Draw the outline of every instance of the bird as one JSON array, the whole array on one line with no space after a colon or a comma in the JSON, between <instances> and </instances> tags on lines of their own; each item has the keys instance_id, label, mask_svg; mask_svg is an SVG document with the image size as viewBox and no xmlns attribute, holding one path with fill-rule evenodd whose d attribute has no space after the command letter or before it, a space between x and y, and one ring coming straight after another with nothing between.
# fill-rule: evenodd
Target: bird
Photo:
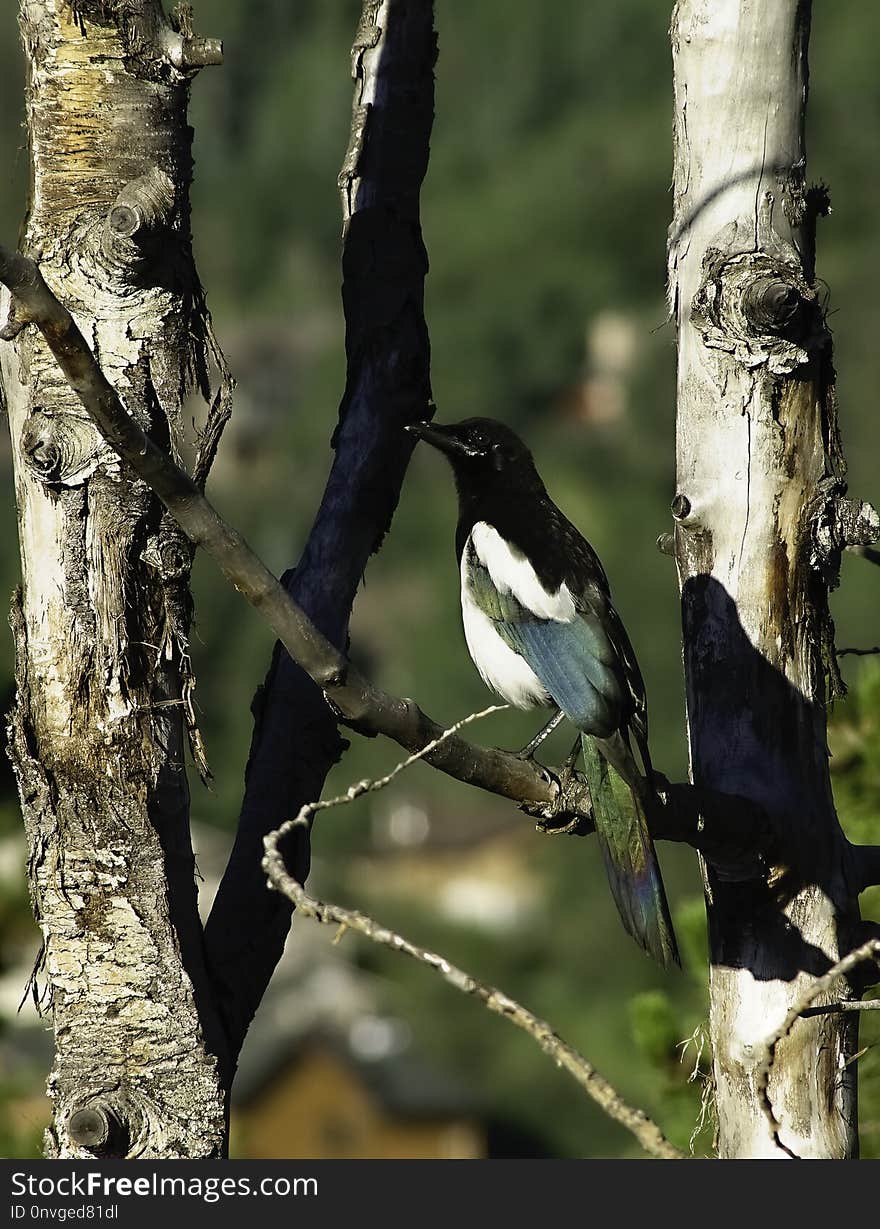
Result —
<instances>
[{"instance_id":1,"label":"bird","mask_svg":"<svg viewBox=\"0 0 880 1229\"><path fill-rule=\"evenodd\" d=\"M663 966L681 963L649 823L659 804L648 744L647 702L644 683L630 639L613 604L607 575L594 549L551 500L527 446L509 426L495 419L479 417L452 424L418 421L406 430L445 455L451 465L458 494L458 518L455 541L460 576L463 629L469 654L487 686L510 705L523 709L550 707L559 711L523 751L529 755L563 715L577 728L592 801L595 825L613 898L627 932Z\"/></svg>"}]
</instances>

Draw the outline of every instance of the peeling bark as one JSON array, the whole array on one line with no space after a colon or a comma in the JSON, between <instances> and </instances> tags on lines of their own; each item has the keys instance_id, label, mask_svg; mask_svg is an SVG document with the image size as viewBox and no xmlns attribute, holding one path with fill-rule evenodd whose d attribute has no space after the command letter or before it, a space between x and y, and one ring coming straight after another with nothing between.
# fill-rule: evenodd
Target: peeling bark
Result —
<instances>
[{"instance_id":1,"label":"peeling bark","mask_svg":"<svg viewBox=\"0 0 880 1229\"><path fill-rule=\"evenodd\" d=\"M10 718L10 743L24 811L33 906L44 937L43 965L57 1044L49 1085L54 1112L45 1147L49 1156L219 1156L225 1144L225 1104L217 1057L223 1045L207 994L188 825L189 796L185 773L189 546L146 484L132 477L92 425L37 330L11 314L0 356L12 441L22 563L22 586L11 613L17 653L17 700ZM70 309L135 418L161 446L177 451L182 399L193 384L207 392L213 341L190 251L188 192L191 172L187 66L174 55L186 32L169 24L157 0L22 0L20 18L27 68L27 118L33 180L22 248L39 258L45 278Z\"/></svg>"},{"instance_id":2,"label":"peeling bark","mask_svg":"<svg viewBox=\"0 0 880 1229\"><path fill-rule=\"evenodd\" d=\"M847 501L830 342L814 282L815 221L827 208L826 193L806 186L804 132L810 4L804 0L780 0L770 7L747 0L678 0L671 25L675 70L675 211L669 246L669 289L679 331L678 432L675 549L680 576L692 780L697 786L747 797L765 809L774 827L775 856L766 874L729 877L704 864L711 953L710 1011L721 1156L845 1158L856 1155L856 1064L845 1065L858 1048L856 1012L801 1019L778 1047L768 1093L781 1128L776 1140L762 1110L758 1088L761 1045L815 976L825 972L859 941L857 893L847 873L848 849L836 819L828 772L825 699L841 693L828 600L844 546L877 537L878 517L870 506ZM839 982L834 998L857 998L856 987Z\"/></svg>"}]
</instances>

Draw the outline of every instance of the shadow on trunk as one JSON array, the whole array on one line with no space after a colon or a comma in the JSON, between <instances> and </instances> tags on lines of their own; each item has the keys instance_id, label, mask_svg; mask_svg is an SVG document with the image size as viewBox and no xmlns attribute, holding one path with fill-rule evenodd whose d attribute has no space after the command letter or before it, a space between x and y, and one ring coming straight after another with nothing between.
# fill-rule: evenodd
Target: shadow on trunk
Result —
<instances>
[{"instance_id":1,"label":"shadow on trunk","mask_svg":"<svg viewBox=\"0 0 880 1229\"><path fill-rule=\"evenodd\" d=\"M708 870L710 940L715 964L748 969L756 979L791 981L801 973L820 976L834 963L824 951L803 938L797 923L797 897L817 889L832 901L838 916L852 915L857 902L842 895L845 840L834 816L827 773L824 711L812 703L755 649L741 625L735 602L718 580L704 574L689 578L683 587L684 639L689 691L691 750L696 785L741 795L759 803L770 816L777 842L769 876L761 880L734 881Z\"/></svg>"}]
</instances>

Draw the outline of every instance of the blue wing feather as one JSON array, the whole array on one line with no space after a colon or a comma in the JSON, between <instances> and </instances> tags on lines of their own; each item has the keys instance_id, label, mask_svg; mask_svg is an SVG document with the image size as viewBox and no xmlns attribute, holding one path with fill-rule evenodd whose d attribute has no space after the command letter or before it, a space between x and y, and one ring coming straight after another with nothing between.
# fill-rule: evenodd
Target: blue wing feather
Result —
<instances>
[{"instance_id":1,"label":"blue wing feather","mask_svg":"<svg viewBox=\"0 0 880 1229\"><path fill-rule=\"evenodd\" d=\"M499 632L510 646L520 653L569 720L582 731L605 738L619 726L623 698L615 663L602 659L608 655L595 630L580 616L570 623L535 619L509 623L501 620L498 625Z\"/></svg>"},{"instance_id":2,"label":"blue wing feather","mask_svg":"<svg viewBox=\"0 0 880 1229\"><path fill-rule=\"evenodd\" d=\"M619 727L623 713L626 683L619 653L605 630L605 604L599 591L579 595L577 617L569 622L540 618L524 606L510 593L499 591L486 568L472 549L468 549L466 559L469 592L507 645L522 657L569 720L586 733L605 738Z\"/></svg>"}]
</instances>

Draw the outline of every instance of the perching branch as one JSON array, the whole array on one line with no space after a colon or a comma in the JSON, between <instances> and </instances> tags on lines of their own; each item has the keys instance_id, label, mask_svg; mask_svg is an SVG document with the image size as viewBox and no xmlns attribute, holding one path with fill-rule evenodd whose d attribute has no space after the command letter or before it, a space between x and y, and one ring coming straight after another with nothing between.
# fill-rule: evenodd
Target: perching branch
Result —
<instances>
[{"instance_id":1,"label":"perching branch","mask_svg":"<svg viewBox=\"0 0 880 1229\"><path fill-rule=\"evenodd\" d=\"M298 827L308 827L316 811L347 804L366 793L381 790L407 767L435 748L464 726L506 706L502 705L471 714L443 732L424 749L401 762L382 779L358 782L337 798L305 804L297 816L266 836L263 867L268 877L269 885L289 899L303 915L322 923L357 932L378 944L407 955L439 973L446 982L464 994L474 997L490 1011L501 1016L528 1034L553 1061L567 1072L604 1112L631 1132L645 1150L659 1159L686 1159L685 1155L667 1140L660 1129L644 1112L629 1105L580 1053L567 1044L547 1023L500 990L479 981L438 954L417 945L365 915L313 897L287 871L279 844Z\"/></svg>"},{"instance_id":2,"label":"perching branch","mask_svg":"<svg viewBox=\"0 0 880 1229\"><path fill-rule=\"evenodd\" d=\"M837 1003L809 1011L816 999L833 988L838 979L845 976L858 966L869 961L877 961L880 956L880 939L871 938L845 956L829 969L827 973L811 982L790 1008L782 1022L764 1044L764 1051L757 1072L757 1093L774 1141L779 1148L794 1159L800 1159L780 1140L781 1124L776 1117L769 1093L769 1084L779 1043L789 1035L799 1018L825 1011L854 1010L864 1006L858 1003L845 1004Z\"/></svg>"},{"instance_id":3,"label":"perching branch","mask_svg":"<svg viewBox=\"0 0 880 1229\"><path fill-rule=\"evenodd\" d=\"M513 800L553 829L572 818L567 830L583 835L593 829L587 785L575 773L565 776L497 749L477 747L454 735L439 741L445 729L425 714L414 701L389 695L370 683L326 637L321 633L242 538L220 516L197 485L140 429L104 376L71 316L49 290L34 262L0 245L0 278L15 296L27 321L37 325L89 415L118 454L159 496L192 542L212 557L235 588L260 612L293 658L319 687L342 721L365 736L385 735L412 753L435 741L435 747L423 756L430 765L462 781ZM711 861L738 862L745 858L754 873L769 847L769 825L762 811L748 800L678 784L667 787L655 837L691 844Z\"/></svg>"},{"instance_id":4,"label":"perching branch","mask_svg":"<svg viewBox=\"0 0 880 1229\"><path fill-rule=\"evenodd\" d=\"M37 325L74 391L108 443L164 503L192 542L216 562L232 585L260 612L292 657L321 689L342 720L367 736L384 734L408 750L417 751L443 732L443 728L424 714L413 701L387 695L367 681L334 645L319 631L243 539L216 511L200 488L143 431L104 376L70 313L60 304L31 260L0 245L0 279L17 299L18 318ZM560 800L559 782L538 765L497 750L477 748L452 736L425 758L437 768L468 783L542 809L549 819L557 814ZM583 787L572 786L565 803L581 801L573 810L589 814Z\"/></svg>"}]
</instances>

